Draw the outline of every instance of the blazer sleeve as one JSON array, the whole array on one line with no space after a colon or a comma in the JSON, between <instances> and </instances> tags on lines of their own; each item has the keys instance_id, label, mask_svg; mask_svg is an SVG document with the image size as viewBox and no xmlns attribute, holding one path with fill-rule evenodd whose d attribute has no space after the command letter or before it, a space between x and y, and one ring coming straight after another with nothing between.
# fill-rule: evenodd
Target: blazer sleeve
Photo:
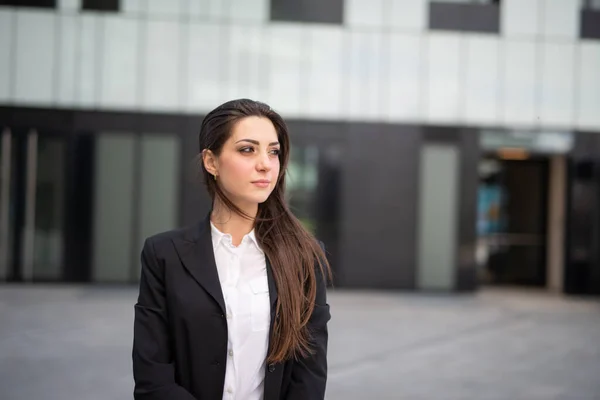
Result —
<instances>
[{"instance_id":1,"label":"blazer sleeve","mask_svg":"<svg viewBox=\"0 0 600 400\"><path fill-rule=\"evenodd\" d=\"M132 358L133 362L134 392L134 400L196 400L191 394L175 382L175 370L169 344L169 335L167 310L165 296L164 273L164 267L157 259L151 239L146 239L141 256L141 273L138 300L134 307L134 329Z\"/></svg>"},{"instance_id":2,"label":"blazer sleeve","mask_svg":"<svg viewBox=\"0 0 600 400\"><path fill-rule=\"evenodd\" d=\"M314 309L308 324L313 346L313 354L293 361L291 371L291 379L285 400L324 400L325 394L327 376L327 356L328 334L327 324L331 317L330 312L330 308L327 302L326 289L326 279L322 274L320 269L317 264L316 272L317 282L317 290ZM323 249L323 243L319 243Z\"/></svg>"}]
</instances>

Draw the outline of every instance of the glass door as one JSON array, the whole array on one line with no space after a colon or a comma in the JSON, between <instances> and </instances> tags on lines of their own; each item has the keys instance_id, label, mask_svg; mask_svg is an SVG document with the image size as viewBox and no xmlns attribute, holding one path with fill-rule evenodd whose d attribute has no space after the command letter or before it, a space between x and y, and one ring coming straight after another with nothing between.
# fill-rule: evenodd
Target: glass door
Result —
<instances>
[{"instance_id":1,"label":"glass door","mask_svg":"<svg viewBox=\"0 0 600 400\"><path fill-rule=\"evenodd\" d=\"M2 133L0 199L0 281L57 281L63 279L64 219L66 185L66 167L68 136L53 132L40 132L36 129L6 127Z\"/></svg>"},{"instance_id":2,"label":"glass door","mask_svg":"<svg viewBox=\"0 0 600 400\"><path fill-rule=\"evenodd\" d=\"M546 264L548 177L548 158L537 157L524 160L493 160L494 170L481 183L479 191L479 251L486 254L486 267L484 273L484 283L534 286L545 286L547 277Z\"/></svg>"}]
</instances>

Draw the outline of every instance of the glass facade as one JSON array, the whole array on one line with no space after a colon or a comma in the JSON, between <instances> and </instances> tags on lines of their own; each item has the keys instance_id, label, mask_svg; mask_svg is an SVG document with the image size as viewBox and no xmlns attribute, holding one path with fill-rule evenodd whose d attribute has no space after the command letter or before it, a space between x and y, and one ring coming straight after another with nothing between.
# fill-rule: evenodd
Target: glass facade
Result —
<instances>
[{"instance_id":1,"label":"glass facade","mask_svg":"<svg viewBox=\"0 0 600 400\"><path fill-rule=\"evenodd\" d=\"M7 127L3 130L0 151L0 281L46 282L79 281L128 283L137 281L139 274L139 258L144 238L159 232L177 227L179 221L181 145L180 136L172 134L140 133L128 131L80 132L60 131L35 127Z\"/></svg>"},{"instance_id":2,"label":"glass facade","mask_svg":"<svg viewBox=\"0 0 600 400\"><path fill-rule=\"evenodd\" d=\"M139 276L139 256L145 238L154 234L177 227L179 194L179 138L172 135L112 133L98 134L96 147L95 190L95 213L93 247L93 281L102 282L123 282L136 281Z\"/></svg>"}]
</instances>

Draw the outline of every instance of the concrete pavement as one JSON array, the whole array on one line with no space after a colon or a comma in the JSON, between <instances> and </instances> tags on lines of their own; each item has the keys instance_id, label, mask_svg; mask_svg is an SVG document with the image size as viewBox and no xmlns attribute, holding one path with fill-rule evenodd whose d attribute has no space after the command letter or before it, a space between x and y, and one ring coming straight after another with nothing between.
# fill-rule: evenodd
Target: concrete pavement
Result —
<instances>
[{"instance_id":1,"label":"concrete pavement","mask_svg":"<svg viewBox=\"0 0 600 400\"><path fill-rule=\"evenodd\" d=\"M329 295L333 318L330 323L329 374L327 398L331 400L387 399L494 400L520 399L527 400L600 400L600 300L567 298L536 291L485 289L474 295L332 290ZM0 400L132 399L131 353L133 308L137 290L132 287L18 285L2 285L0 289Z\"/></svg>"}]
</instances>

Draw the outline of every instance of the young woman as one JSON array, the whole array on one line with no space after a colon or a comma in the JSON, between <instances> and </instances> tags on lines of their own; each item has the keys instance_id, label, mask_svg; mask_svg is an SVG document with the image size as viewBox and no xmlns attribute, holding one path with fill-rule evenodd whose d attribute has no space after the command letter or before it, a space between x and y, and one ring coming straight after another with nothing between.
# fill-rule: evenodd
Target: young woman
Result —
<instances>
[{"instance_id":1,"label":"young woman","mask_svg":"<svg viewBox=\"0 0 600 400\"><path fill-rule=\"evenodd\" d=\"M284 199L285 173L291 147L287 128L281 117L266 104L245 99L229 101L212 111L204 118L199 135L202 173L214 206L205 220L192 227L159 234L146 239L141 257L142 267L138 301L135 305L133 354L134 398L141 400L213 400L222 399L255 400L295 399L302 400L323 399L326 385L329 308L326 299L326 283L330 270L321 243L308 233L288 209Z\"/></svg>"}]
</instances>

